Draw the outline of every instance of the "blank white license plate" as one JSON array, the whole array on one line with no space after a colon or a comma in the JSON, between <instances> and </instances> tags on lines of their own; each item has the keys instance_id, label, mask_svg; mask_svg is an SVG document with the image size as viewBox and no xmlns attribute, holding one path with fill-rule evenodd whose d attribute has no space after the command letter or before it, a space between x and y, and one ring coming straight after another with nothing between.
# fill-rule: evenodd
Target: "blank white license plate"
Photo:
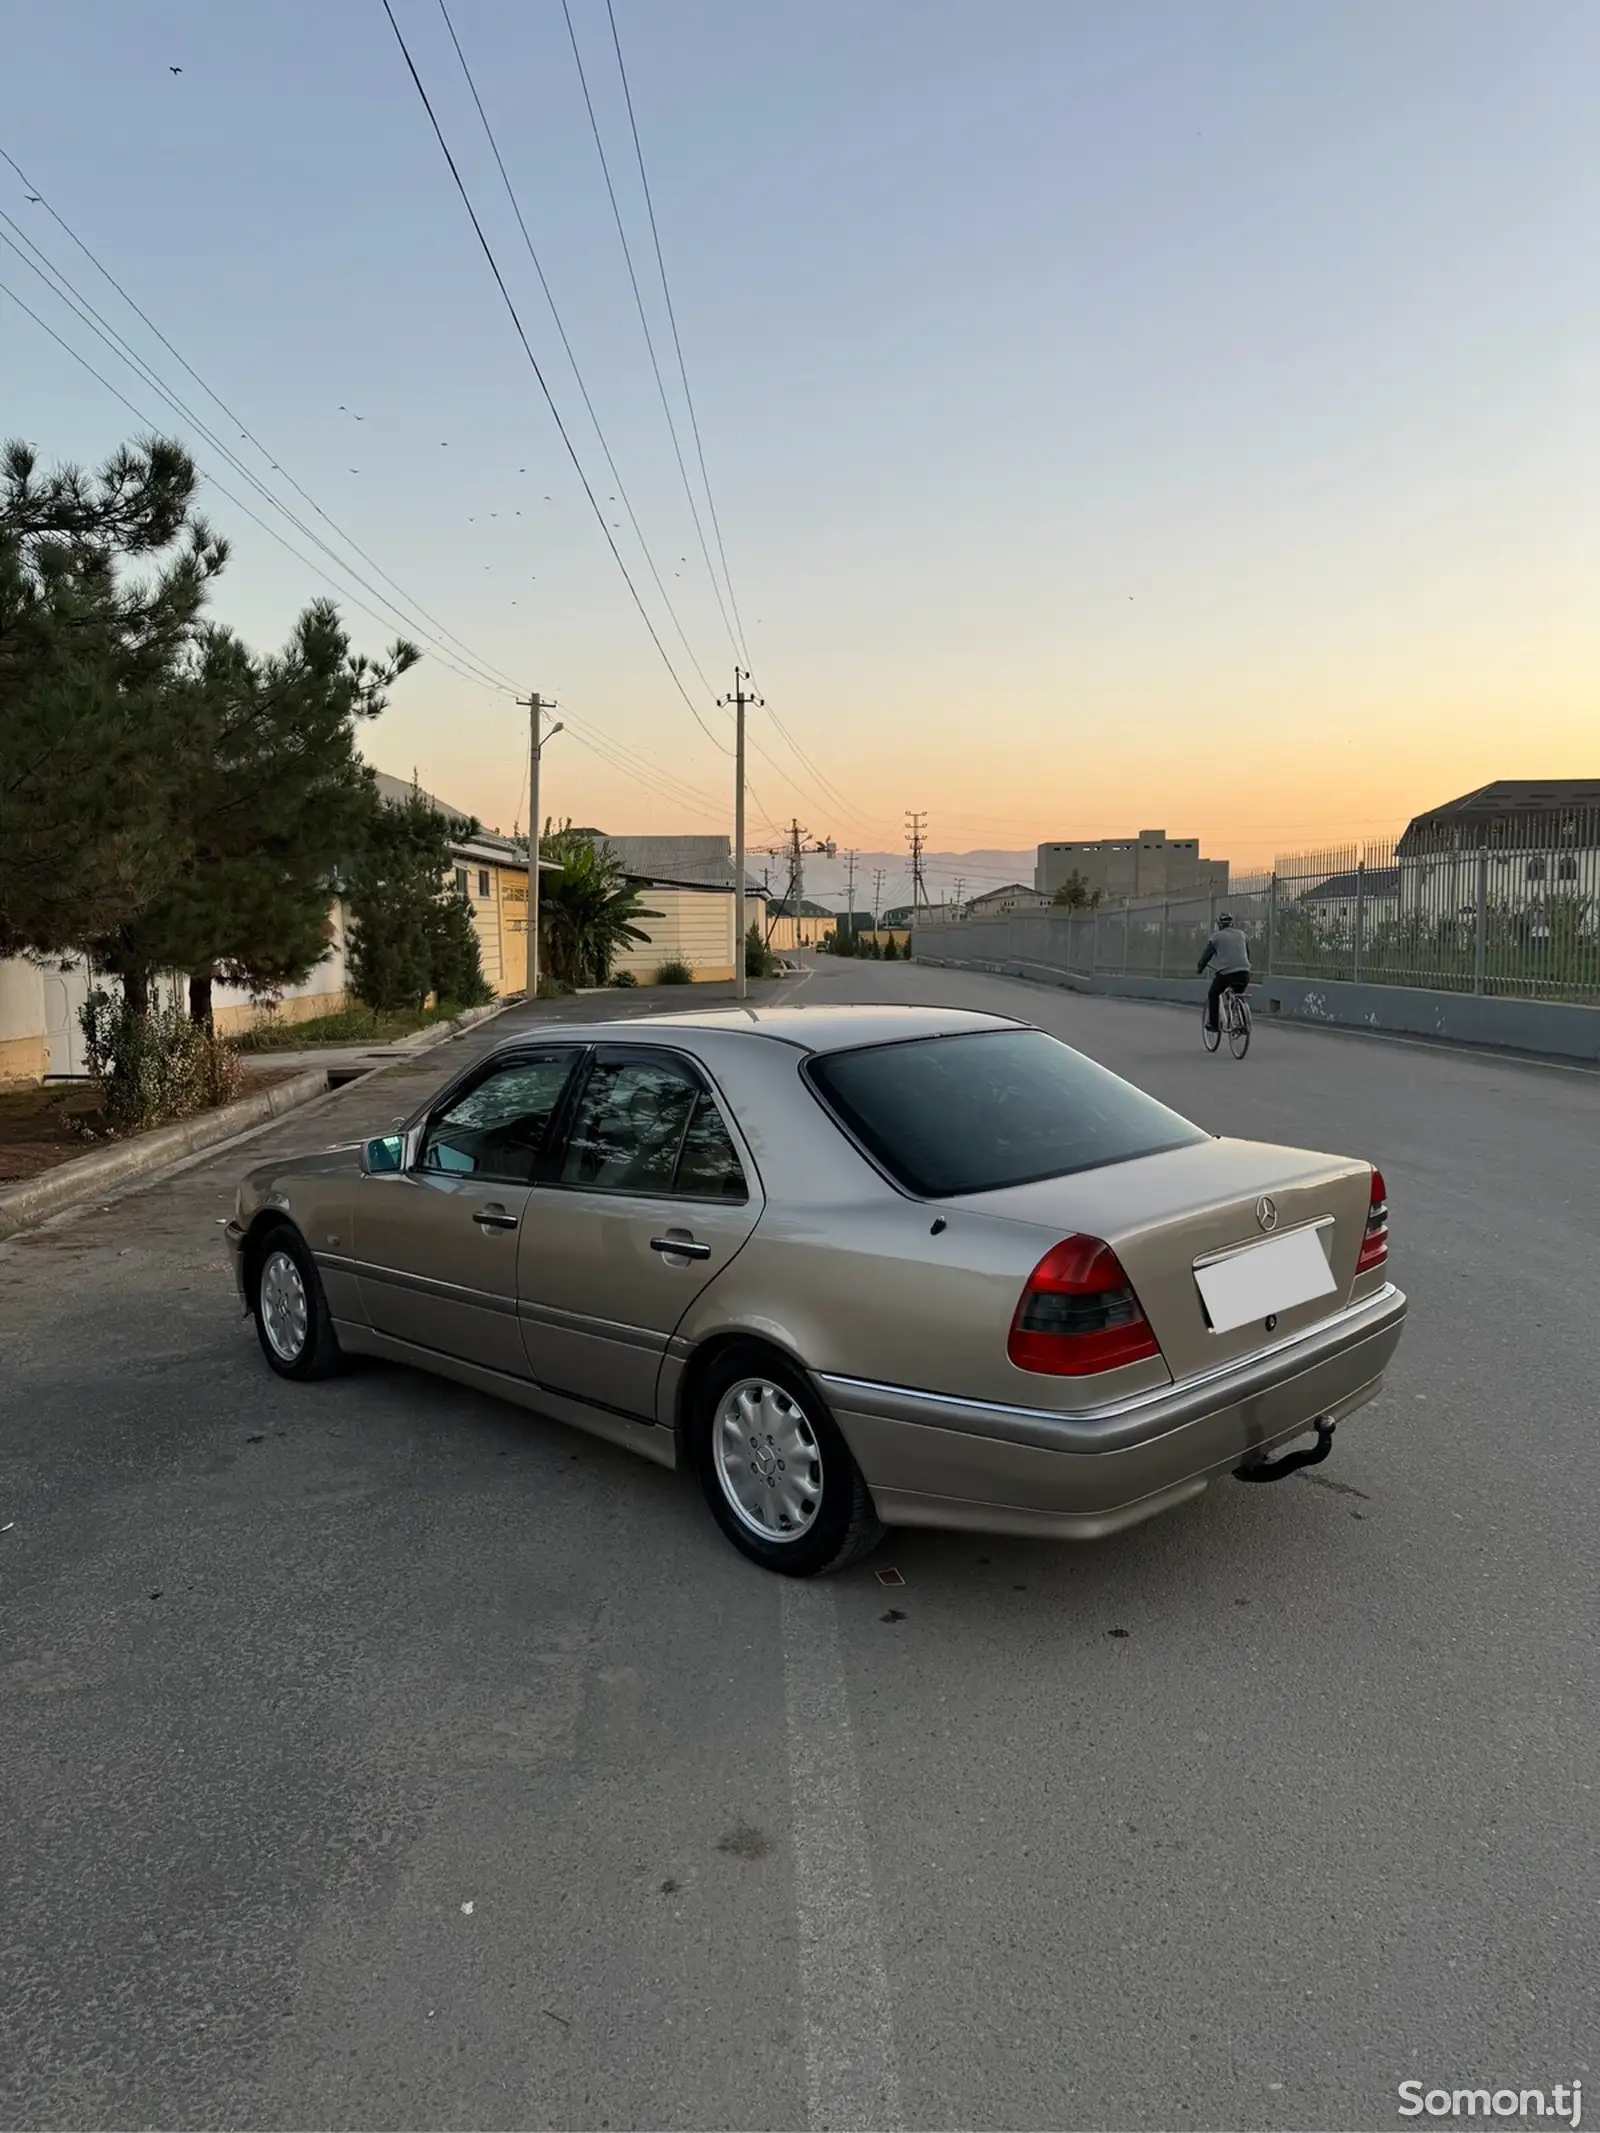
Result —
<instances>
[{"instance_id":1,"label":"blank white license plate","mask_svg":"<svg viewBox=\"0 0 1600 2133\"><path fill-rule=\"evenodd\" d=\"M1267 1240L1195 1271L1195 1280L1213 1332L1224 1333L1333 1293L1336 1287L1319 1229L1306 1228Z\"/></svg>"}]
</instances>

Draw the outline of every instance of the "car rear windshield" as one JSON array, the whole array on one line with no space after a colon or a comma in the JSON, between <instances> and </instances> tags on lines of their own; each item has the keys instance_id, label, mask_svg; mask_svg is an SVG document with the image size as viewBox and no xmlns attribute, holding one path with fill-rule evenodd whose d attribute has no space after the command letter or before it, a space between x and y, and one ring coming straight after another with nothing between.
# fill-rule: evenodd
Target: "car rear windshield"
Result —
<instances>
[{"instance_id":1,"label":"car rear windshield","mask_svg":"<svg viewBox=\"0 0 1600 2133\"><path fill-rule=\"evenodd\" d=\"M922 1197L974 1194L1121 1162L1204 1141L1208 1137L1185 1119L1074 1050L1039 1030L1007 1030L926 1038L824 1054L809 1062L811 1082L839 1119L898 1184Z\"/></svg>"}]
</instances>

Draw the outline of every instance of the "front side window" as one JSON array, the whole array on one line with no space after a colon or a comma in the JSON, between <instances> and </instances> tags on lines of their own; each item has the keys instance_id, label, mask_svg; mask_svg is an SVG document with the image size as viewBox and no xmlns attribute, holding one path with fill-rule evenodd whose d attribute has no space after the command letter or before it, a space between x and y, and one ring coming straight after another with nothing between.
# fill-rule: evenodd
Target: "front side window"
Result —
<instances>
[{"instance_id":1,"label":"front side window","mask_svg":"<svg viewBox=\"0 0 1600 2133\"><path fill-rule=\"evenodd\" d=\"M533 1184L539 1159L548 1140L550 1127L570 1072L572 1053L554 1050L540 1057L519 1059L495 1071L431 1120L424 1138L420 1164L422 1171L476 1177L518 1184Z\"/></svg>"},{"instance_id":2,"label":"front side window","mask_svg":"<svg viewBox=\"0 0 1600 2133\"><path fill-rule=\"evenodd\" d=\"M593 1068L574 1116L561 1171L562 1183L614 1192L706 1198L746 1198L745 1183L731 1139L713 1100L691 1068L665 1056L657 1061L634 1058L600 1059Z\"/></svg>"},{"instance_id":3,"label":"front side window","mask_svg":"<svg viewBox=\"0 0 1600 2133\"><path fill-rule=\"evenodd\" d=\"M1111 1072L1041 1031L1020 1029L929 1038L825 1054L811 1060L809 1078L830 1109L898 1184L919 1196L939 1197L978 1193L1112 1164L1205 1141L1204 1132Z\"/></svg>"},{"instance_id":4,"label":"front side window","mask_svg":"<svg viewBox=\"0 0 1600 2133\"><path fill-rule=\"evenodd\" d=\"M478 872L478 895L480 899L488 899L490 894L490 879L488 870L481 868Z\"/></svg>"}]
</instances>

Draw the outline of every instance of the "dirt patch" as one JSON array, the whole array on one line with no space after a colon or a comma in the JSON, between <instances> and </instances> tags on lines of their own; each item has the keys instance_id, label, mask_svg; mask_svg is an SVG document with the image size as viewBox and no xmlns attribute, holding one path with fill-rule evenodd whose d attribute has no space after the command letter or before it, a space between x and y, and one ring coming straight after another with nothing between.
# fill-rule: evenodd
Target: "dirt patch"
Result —
<instances>
[{"instance_id":1,"label":"dirt patch","mask_svg":"<svg viewBox=\"0 0 1600 2133\"><path fill-rule=\"evenodd\" d=\"M0 1187L23 1182L110 1141L99 1128L99 1106L95 1090L88 1082L30 1087L0 1094ZM299 1070L292 1067L247 1068L240 1096L250 1096L293 1076ZM111 1137L118 1141L138 1139L135 1133Z\"/></svg>"}]
</instances>

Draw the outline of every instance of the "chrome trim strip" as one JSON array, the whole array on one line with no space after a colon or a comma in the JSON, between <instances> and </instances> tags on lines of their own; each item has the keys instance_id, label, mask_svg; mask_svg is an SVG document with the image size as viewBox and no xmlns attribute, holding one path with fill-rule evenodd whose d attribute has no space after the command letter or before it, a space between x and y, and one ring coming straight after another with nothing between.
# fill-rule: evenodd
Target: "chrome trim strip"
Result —
<instances>
[{"instance_id":1,"label":"chrome trim strip","mask_svg":"<svg viewBox=\"0 0 1600 2133\"><path fill-rule=\"evenodd\" d=\"M522 1298L516 1307L518 1315L525 1320L561 1331L641 1349L654 1354L664 1353L668 1345L668 1337L652 1330L571 1311Z\"/></svg>"},{"instance_id":2,"label":"chrome trim strip","mask_svg":"<svg viewBox=\"0 0 1600 2133\"><path fill-rule=\"evenodd\" d=\"M1335 1227L1336 1217L1325 1215L1308 1221L1260 1234L1248 1240L1196 1258L1190 1263L1196 1273L1306 1230L1317 1231L1330 1230Z\"/></svg>"},{"instance_id":3,"label":"chrome trim strip","mask_svg":"<svg viewBox=\"0 0 1600 2133\"><path fill-rule=\"evenodd\" d=\"M313 1253L314 1261L331 1269L352 1274L360 1280L375 1282L501 1315L517 1316L518 1307L515 1296L505 1296L396 1269L384 1268L327 1253Z\"/></svg>"}]
</instances>

